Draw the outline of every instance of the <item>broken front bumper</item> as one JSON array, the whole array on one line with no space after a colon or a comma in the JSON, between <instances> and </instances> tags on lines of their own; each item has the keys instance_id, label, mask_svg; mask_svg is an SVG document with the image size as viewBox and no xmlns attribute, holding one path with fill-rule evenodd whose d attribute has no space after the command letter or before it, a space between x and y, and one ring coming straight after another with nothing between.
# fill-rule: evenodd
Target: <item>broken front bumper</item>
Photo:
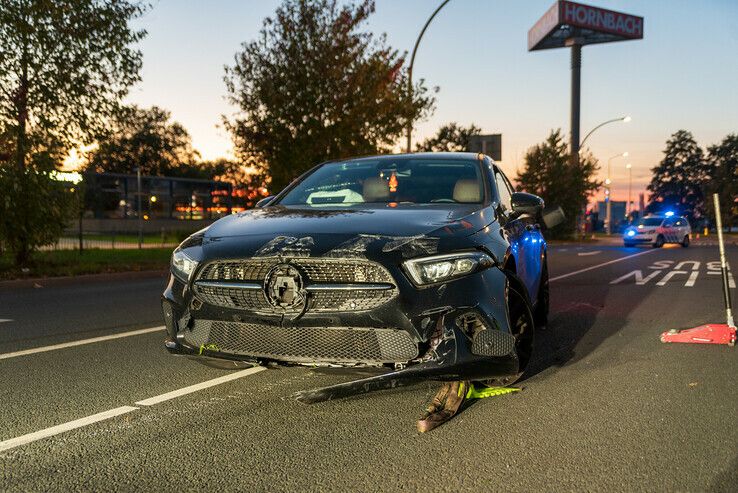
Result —
<instances>
[{"instance_id":1,"label":"broken front bumper","mask_svg":"<svg viewBox=\"0 0 738 493\"><path fill-rule=\"evenodd\" d=\"M379 377L366 385L391 385L395 382L422 379L455 380L479 380L518 374L515 340L508 327L505 298L506 275L494 266L485 270L460 279L424 289L416 289L398 272L393 273L399 293L382 306L369 310L353 312L304 314L301 318L286 323L281 319L201 303L185 283L173 276L162 300L165 321L169 335L165 345L170 352L191 357L231 362L235 365L293 364L355 366L383 366L400 369Z\"/></svg>"}]
</instances>

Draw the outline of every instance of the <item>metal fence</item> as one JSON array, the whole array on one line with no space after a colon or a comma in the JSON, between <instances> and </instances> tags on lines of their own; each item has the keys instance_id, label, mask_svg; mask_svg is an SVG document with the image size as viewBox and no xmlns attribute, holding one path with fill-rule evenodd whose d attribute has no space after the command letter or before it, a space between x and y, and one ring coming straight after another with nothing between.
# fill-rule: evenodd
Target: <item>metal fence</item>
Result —
<instances>
[{"instance_id":1,"label":"metal fence","mask_svg":"<svg viewBox=\"0 0 738 493\"><path fill-rule=\"evenodd\" d=\"M44 246L40 250L75 250L102 249L175 248L188 234L182 233L162 231L161 233L146 233L141 236L140 241L137 233L121 233L113 231L99 232L84 231L81 235L77 232L68 231L53 244Z\"/></svg>"}]
</instances>

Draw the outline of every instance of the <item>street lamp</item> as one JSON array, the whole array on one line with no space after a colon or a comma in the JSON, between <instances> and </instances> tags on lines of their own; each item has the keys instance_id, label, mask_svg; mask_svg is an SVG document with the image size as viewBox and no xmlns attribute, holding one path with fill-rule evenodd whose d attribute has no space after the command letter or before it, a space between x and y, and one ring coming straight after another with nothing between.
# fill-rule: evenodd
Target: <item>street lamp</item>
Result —
<instances>
[{"instance_id":1,"label":"street lamp","mask_svg":"<svg viewBox=\"0 0 738 493\"><path fill-rule=\"evenodd\" d=\"M608 124L616 122L622 122L627 123L631 121L631 116L625 116L606 121L598 125L588 132L580 144L579 149L580 152L589 136L593 133L598 129Z\"/></svg>"},{"instance_id":2,"label":"street lamp","mask_svg":"<svg viewBox=\"0 0 738 493\"><path fill-rule=\"evenodd\" d=\"M408 87L410 99L412 102L413 93L412 76L415 57L420 42L426 30L431 22L438 13L450 0L444 0L436 9L428 19L422 29L415 43L411 56L408 72ZM411 153L413 122L411 118L408 122L407 131L407 153Z\"/></svg>"},{"instance_id":3,"label":"street lamp","mask_svg":"<svg viewBox=\"0 0 738 493\"><path fill-rule=\"evenodd\" d=\"M611 202L610 191L611 177L610 179L611 171L611 160L621 157L628 157L629 153L627 151L620 154L616 154L608 159L608 163L606 185L606 232L608 235L612 233L611 222Z\"/></svg>"},{"instance_id":4,"label":"street lamp","mask_svg":"<svg viewBox=\"0 0 738 493\"><path fill-rule=\"evenodd\" d=\"M632 165L632 163L625 164L629 174L628 193L628 200L626 208L626 217L630 217L629 216L632 211L631 210L631 199L632 177Z\"/></svg>"}]
</instances>

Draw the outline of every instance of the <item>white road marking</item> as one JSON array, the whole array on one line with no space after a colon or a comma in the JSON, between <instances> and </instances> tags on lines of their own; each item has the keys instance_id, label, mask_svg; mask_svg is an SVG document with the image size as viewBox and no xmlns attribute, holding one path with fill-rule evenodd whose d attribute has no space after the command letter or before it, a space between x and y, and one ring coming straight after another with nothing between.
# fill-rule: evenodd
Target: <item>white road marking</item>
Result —
<instances>
[{"instance_id":1,"label":"white road marking","mask_svg":"<svg viewBox=\"0 0 738 493\"><path fill-rule=\"evenodd\" d=\"M14 320L10 319L0 319L0 323L8 322L12 322Z\"/></svg>"},{"instance_id":2,"label":"white road marking","mask_svg":"<svg viewBox=\"0 0 738 493\"><path fill-rule=\"evenodd\" d=\"M129 406L120 407L58 425L0 442L0 452L6 451L33 442L96 423L140 409L139 407ZM143 406L151 406L178 397L257 373L266 369L265 367L252 367L228 375L203 382L176 390L137 402L136 405Z\"/></svg>"},{"instance_id":3,"label":"white road marking","mask_svg":"<svg viewBox=\"0 0 738 493\"><path fill-rule=\"evenodd\" d=\"M252 367L228 375L203 382L176 390L140 401L136 402L135 405L146 406L150 406L178 397L224 383L256 373L265 370L265 367Z\"/></svg>"},{"instance_id":4,"label":"white road marking","mask_svg":"<svg viewBox=\"0 0 738 493\"><path fill-rule=\"evenodd\" d=\"M609 265L626 260L632 258L651 253L658 251L654 249L630 255L623 257L599 264L582 269L555 277L549 279L550 282L562 279L595 269Z\"/></svg>"},{"instance_id":5,"label":"white road marking","mask_svg":"<svg viewBox=\"0 0 738 493\"><path fill-rule=\"evenodd\" d=\"M126 332L91 338L52 345L35 348L8 353L0 354L0 360L12 358L39 353L57 350L72 347L84 345L111 340L139 335L159 331L165 330L164 325L152 328L142 329Z\"/></svg>"},{"instance_id":6,"label":"white road marking","mask_svg":"<svg viewBox=\"0 0 738 493\"><path fill-rule=\"evenodd\" d=\"M577 253L578 256L590 256L595 255L601 253L601 251L597 250L596 251L584 252Z\"/></svg>"},{"instance_id":7,"label":"white road marking","mask_svg":"<svg viewBox=\"0 0 738 493\"><path fill-rule=\"evenodd\" d=\"M118 408L113 409L72 421L38 431L0 442L0 452L59 434L105 420L139 409L137 407L127 406L123 406Z\"/></svg>"},{"instance_id":8,"label":"white road marking","mask_svg":"<svg viewBox=\"0 0 738 493\"><path fill-rule=\"evenodd\" d=\"M628 277L634 276L636 285L644 285L661 273L663 271L659 270L654 271L646 277L644 278L641 270L635 270L610 282L610 284L617 284L624 280L630 278Z\"/></svg>"}]
</instances>

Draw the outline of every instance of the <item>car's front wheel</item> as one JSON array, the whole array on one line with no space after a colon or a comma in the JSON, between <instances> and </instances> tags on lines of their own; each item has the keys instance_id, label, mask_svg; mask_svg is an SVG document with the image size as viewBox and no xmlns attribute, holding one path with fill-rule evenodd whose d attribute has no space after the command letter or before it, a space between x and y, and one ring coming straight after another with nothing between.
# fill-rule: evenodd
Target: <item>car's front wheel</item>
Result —
<instances>
[{"instance_id":1,"label":"car's front wheel","mask_svg":"<svg viewBox=\"0 0 738 493\"><path fill-rule=\"evenodd\" d=\"M689 235L685 235L681 243L681 246L685 248L689 247L690 243Z\"/></svg>"},{"instance_id":2,"label":"car's front wheel","mask_svg":"<svg viewBox=\"0 0 738 493\"><path fill-rule=\"evenodd\" d=\"M549 303L549 278L547 264L547 258L544 257L542 268L541 276L536 304L533 314L534 321L536 329L544 328L548 325Z\"/></svg>"},{"instance_id":3,"label":"car's front wheel","mask_svg":"<svg viewBox=\"0 0 738 493\"><path fill-rule=\"evenodd\" d=\"M505 377L496 378L483 381L482 383L489 386L508 386L519 380L523 375L532 357L534 345L534 338L535 326L533 314L527 297L520 292L508 282L507 291L507 299L508 315L510 323L510 328L515 339L515 351L519 362L517 374Z\"/></svg>"},{"instance_id":4,"label":"car's front wheel","mask_svg":"<svg viewBox=\"0 0 738 493\"><path fill-rule=\"evenodd\" d=\"M665 237L664 239L663 235L658 235L654 243L653 244L653 248L659 248L663 247L665 242Z\"/></svg>"}]
</instances>

